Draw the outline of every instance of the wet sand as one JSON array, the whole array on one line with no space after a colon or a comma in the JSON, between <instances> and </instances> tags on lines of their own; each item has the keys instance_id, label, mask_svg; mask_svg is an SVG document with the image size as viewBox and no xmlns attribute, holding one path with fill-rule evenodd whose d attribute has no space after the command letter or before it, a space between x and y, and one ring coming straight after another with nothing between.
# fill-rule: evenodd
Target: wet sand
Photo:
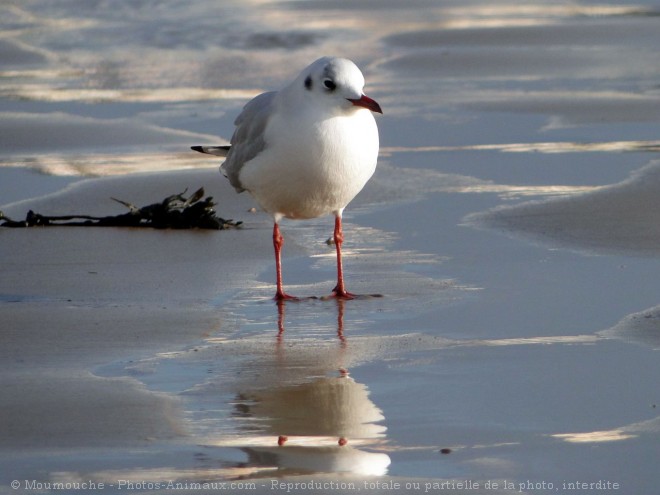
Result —
<instances>
[{"instance_id":1,"label":"wet sand","mask_svg":"<svg viewBox=\"0 0 660 495\"><path fill-rule=\"evenodd\" d=\"M216 199L219 216L243 221L243 228L224 231L155 231L120 228L66 228L0 229L0 356L2 403L0 410L0 486L5 493L62 492L123 491L194 493L221 490L256 493L481 493L593 492L650 493L657 489L658 432L658 207L658 11L652 6L529 2L522 6L488 2L414 2L415 9L389 2L374 9L371 2L300 2L263 6L244 2L218 13L209 1L185 9L169 4L154 12L75 1L51 4L38 1L1 7L5 37L0 42L0 201L4 214L17 219L26 213L111 215L126 211L112 196L141 206L201 186ZM274 89L318 53L341 53L355 59L365 70L368 92L382 104L380 161L376 175L345 213L345 267L349 291L382 295L347 301L312 299L276 305L270 221L246 194L237 195L217 170L218 163L186 149L191 145L225 143L240 105L261 88ZM327 244L333 221L284 222L284 281L291 294L326 296L334 285L334 248Z\"/></svg>"},{"instance_id":2,"label":"wet sand","mask_svg":"<svg viewBox=\"0 0 660 495\"><path fill-rule=\"evenodd\" d=\"M32 202L37 211L63 212L73 203L97 214L98 198L121 195L141 204L158 197L148 189L171 190L177 185L213 184L219 212L246 222L244 229L214 232L173 232L71 228L3 231L3 326L8 345L3 346L4 388L10 398L3 409L4 443L22 454L5 456L4 462L18 479L67 480L90 479L116 486L120 479L156 483L251 479L266 493L272 480L297 481L324 479L361 483L386 474L402 484L457 478L467 469L472 483L510 479L522 472L556 484L565 478L590 479L622 454L641 455L633 475L640 476L653 463L658 425L653 406L656 358L648 344L655 327L639 327L634 317L618 322L618 316L639 305L630 294L652 306L654 277L645 258L586 256L570 251L548 249L484 231L445 225L442 245L436 232L421 233L431 205L455 202L456 193L434 193L431 199L382 208L358 203L347 230L349 280L353 290L382 292L384 297L343 302L311 300L279 308L270 298L273 290L268 218L248 212L249 198L235 195L213 171L91 180L54 197ZM323 243L327 221L287 224L286 278L295 294L324 295L332 286L332 248ZM555 463L554 467L535 467L532 452ZM387 172L366 191L378 198L380 184L387 184ZM606 478L617 483L633 483L629 473ZM280 435L289 437L285 446L276 446ZM348 446L338 447L338 438L348 438ZM406 229L380 230L395 223ZM598 445L598 455L585 454Z\"/></svg>"}]
</instances>

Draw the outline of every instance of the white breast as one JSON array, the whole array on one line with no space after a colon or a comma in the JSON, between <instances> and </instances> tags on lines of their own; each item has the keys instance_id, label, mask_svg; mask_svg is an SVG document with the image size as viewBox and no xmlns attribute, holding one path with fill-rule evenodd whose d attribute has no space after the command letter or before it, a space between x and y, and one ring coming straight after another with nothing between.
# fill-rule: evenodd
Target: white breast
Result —
<instances>
[{"instance_id":1,"label":"white breast","mask_svg":"<svg viewBox=\"0 0 660 495\"><path fill-rule=\"evenodd\" d=\"M245 188L252 194L263 209L276 216L291 218L312 218L343 210L360 191L375 171L379 144L377 125L370 111L356 107L351 113L330 116L324 119L303 117L292 121L285 117L272 119L266 130L267 147L241 170L240 179ZM275 132L278 139L269 139L269 134Z\"/></svg>"}]
</instances>

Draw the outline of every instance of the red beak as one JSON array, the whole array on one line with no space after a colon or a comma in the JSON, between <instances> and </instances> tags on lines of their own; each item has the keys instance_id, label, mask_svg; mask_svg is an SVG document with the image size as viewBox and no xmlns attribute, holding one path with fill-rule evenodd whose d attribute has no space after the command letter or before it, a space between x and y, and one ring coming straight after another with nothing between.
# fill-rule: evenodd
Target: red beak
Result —
<instances>
[{"instance_id":1,"label":"red beak","mask_svg":"<svg viewBox=\"0 0 660 495\"><path fill-rule=\"evenodd\" d=\"M363 107L373 112L382 114L383 113L379 104L374 100L363 94L360 99L347 99L354 104L352 105Z\"/></svg>"}]
</instances>

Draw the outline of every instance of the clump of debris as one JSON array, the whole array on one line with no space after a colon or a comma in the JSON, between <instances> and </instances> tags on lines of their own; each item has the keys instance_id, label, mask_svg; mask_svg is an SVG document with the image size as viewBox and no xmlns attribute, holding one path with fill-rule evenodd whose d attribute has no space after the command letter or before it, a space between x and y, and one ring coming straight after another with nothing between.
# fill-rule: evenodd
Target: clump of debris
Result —
<instances>
[{"instance_id":1,"label":"clump of debris","mask_svg":"<svg viewBox=\"0 0 660 495\"><path fill-rule=\"evenodd\" d=\"M84 215L46 216L29 210L25 220L19 221L12 220L0 212L0 227L11 227L16 228L41 226L116 227L136 227L162 229L201 229L222 230L241 226L241 221L226 220L217 216L214 208L215 204L212 197L205 197L204 189L200 188L189 197L185 197L187 189L182 193L169 196L159 203L155 203L139 208L130 203L115 198L111 199L125 206L130 210L126 213L114 216L98 217Z\"/></svg>"}]
</instances>

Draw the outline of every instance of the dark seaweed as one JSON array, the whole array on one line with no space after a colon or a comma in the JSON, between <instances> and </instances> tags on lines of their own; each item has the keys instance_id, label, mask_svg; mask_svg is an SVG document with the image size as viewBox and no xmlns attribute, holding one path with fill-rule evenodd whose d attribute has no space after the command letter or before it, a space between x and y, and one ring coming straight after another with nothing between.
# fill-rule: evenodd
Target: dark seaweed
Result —
<instances>
[{"instance_id":1,"label":"dark seaweed","mask_svg":"<svg viewBox=\"0 0 660 495\"><path fill-rule=\"evenodd\" d=\"M19 221L12 220L0 212L0 227L22 228L27 227L67 226L80 227L134 227L164 229L201 229L222 230L241 226L242 221L227 220L217 216L214 208L215 204L212 197L203 198L205 193L202 187L186 199L185 195L187 190L182 193L169 196L162 201L139 208L130 203L113 198L111 199L127 207L129 211L123 214L113 216L97 217L86 215L49 216L40 214L30 210L27 214L25 220Z\"/></svg>"}]
</instances>

